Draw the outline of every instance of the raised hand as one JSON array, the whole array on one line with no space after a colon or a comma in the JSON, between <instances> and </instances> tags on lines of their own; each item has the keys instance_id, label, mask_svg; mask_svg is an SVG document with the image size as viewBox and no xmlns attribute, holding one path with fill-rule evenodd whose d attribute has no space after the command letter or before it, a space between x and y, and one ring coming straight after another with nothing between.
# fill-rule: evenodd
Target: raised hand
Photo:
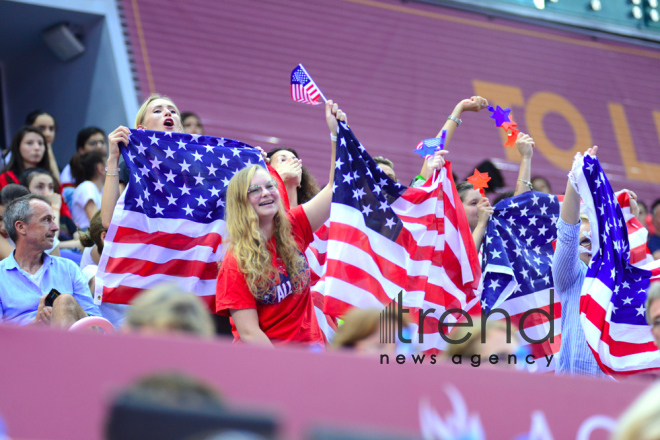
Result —
<instances>
[{"instance_id":1,"label":"raised hand","mask_svg":"<svg viewBox=\"0 0 660 440\"><path fill-rule=\"evenodd\" d=\"M585 151L584 156L589 155L596 157L598 149L598 146L593 146Z\"/></svg>"},{"instance_id":2,"label":"raised hand","mask_svg":"<svg viewBox=\"0 0 660 440\"><path fill-rule=\"evenodd\" d=\"M457 108L460 107L461 112L469 111L478 112L488 106L488 102L485 98L478 96L472 96L471 98L462 100L457 106Z\"/></svg>"},{"instance_id":3,"label":"raised hand","mask_svg":"<svg viewBox=\"0 0 660 440\"><path fill-rule=\"evenodd\" d=\"M445 165L445 161L444 156L450 152L446 150L437 150L433 156L429 157L427 161L426 174L427 179L431 178L433 171L437 170L438 171Z\"/></svg>"},{"instance_id":4,"label":"raised hand","mask_svg":"<svg viewBox=\"0 0 660 440\"><path fill-rule=\"evenodd\" d=\"M267 157L267 154L263 148L259 146L254 147L259 151L261 156L266 163L270 163L270 158Z\"/></svg>"},{"instance_id":5,"label":"raised hand","mask_svg":"<svg viewBox=\"0 0 660 440\"><path fill-rule=\"evenodd\" d=\"M109 158L119 158L120 154L120 149L119 144L122 143L126 146L129 142L130 130L124 126L120 126L108 135L109 154Z\"/></svg>"},{"instance_id":6,"label":"raised hand","mask_svg":"<svg viewBox=\"0 0 660 440\"><path fill-rule=\"evenodd\" d=\"M300 185L301 180L302 176L302 161L297 158L291 158L286 161L277 164L277 171L284 182L290 181L292 179L296 181L296 185Z\"/></svg>"},{"instance_id":7,"label":"raised hand","mask_svg":"<svg viewBox=\"0 0 660 440\"><path fill-rule=\"evenodd\" d=\"M533 154L535 144L533 138L527 134L520 132L515 143L515 145L519 152L522 158L531 158Z\"/></svg>"},{"instance_id":8,"label":"raised hand","mask_svg":"<svg viewBox=\"0 0 660 440\"><path fill-rule=\"evenodd\" d=\"M627 189L623 189L623 190L616 192L614 196L618 198L618 195L624 192L628 193L630 197L630 206L631 214L636 217L638 215L639 211L639 206L637 202L637 197L636 193L632 191Z\"/></svg>"},{"instance_id":9,"label":"raised hand","mask_svg":"<svg viewBox=\"0 0 660 440\"><path fill-rule=\"evenodd\" d=\"M488 198L482 197L480 201L478 202L477 206L478 220L478 224L485 225L488 221L491 215L494 211L494 209L491 205Z\"/></svg>"},{"instance_id":10,"label":"raised hand","mask_svg":"<svg viewBox=\"0 0 660 440\"><path fill-rule=\"evenodd\" d=\"M330 130L330 134L335 137L337 133L338 121L347 122L347 117L345 113L340 109L339 110L338 104L334 103L331 99L326 102L326 121Z\"/></svg>"}]
</instances>

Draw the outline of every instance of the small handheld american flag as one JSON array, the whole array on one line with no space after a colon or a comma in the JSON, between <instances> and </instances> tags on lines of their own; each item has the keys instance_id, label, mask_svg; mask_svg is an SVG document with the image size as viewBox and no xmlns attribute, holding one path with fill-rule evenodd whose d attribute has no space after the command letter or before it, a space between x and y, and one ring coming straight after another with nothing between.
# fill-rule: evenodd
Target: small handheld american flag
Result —
<instances>
[{"instance_id":1,"label":"small handheld american flag","mask_svg":"<svg viewBox=\"0 0 660 440\"><path fill-rule=\"evenodd\" d=\"M421 158L427 159L434 154L437 150L443 150L446 142L446 130L442 130L440 137L434 138L426 139L417 144L415 148L415 152L420 155Z\"/></svg>"},{"instance_id":2,"label":"small handheld american flag","mask_svg":"<svg viewBox=\"0 0 660 440\"><path fill-rule=\"evenodd\" d=\"M302 64L300 64L295 68L293 70L291 76L291 96L294 101L301 102L313 105L321 104L318 101L320 96L325 101L327 101L324 95L304 68Z\"/></svg>"}]
</instances>

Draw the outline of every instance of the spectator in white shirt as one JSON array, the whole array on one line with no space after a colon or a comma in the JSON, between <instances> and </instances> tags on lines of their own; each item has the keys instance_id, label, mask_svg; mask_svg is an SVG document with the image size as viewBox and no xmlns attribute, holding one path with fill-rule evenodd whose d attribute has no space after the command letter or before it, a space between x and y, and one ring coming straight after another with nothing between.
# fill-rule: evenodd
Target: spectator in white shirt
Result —
<instances>
[{"instance_id":1,"label":"spectator in white shirt","mask_svg":"<svg viewBox=\"0 0 660 440\"><path fill-rule=\"evenodd\" d=\"M94 215L101 207L102 191L106 175L106 156L104 151L95 150L84 154L76 154L71 162L71 170L77 185L73 197L72 215L75 223L81 229L88 229L90 221Z\"/></svg>"}]
</instances>

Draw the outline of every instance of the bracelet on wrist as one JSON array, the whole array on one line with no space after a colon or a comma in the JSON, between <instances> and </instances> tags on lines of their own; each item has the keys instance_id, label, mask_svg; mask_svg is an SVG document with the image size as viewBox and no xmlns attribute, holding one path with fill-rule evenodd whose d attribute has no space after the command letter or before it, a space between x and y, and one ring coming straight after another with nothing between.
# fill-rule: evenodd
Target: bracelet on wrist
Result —
<instances>
[{"instance_id":1,"label":"bracelet on wrist","mask_svg":"<svg viewBox=\"0 0 660 440\"><path fill-rule=\"evenodd\" d=\"M106 174L106 176L119 176L118 171L119 170L111 170L115 172L113 173L108 173L108 167L105 168Z\"/></svg>"},{"instance_id":2,"label":"bracelet on wrist","mask_svg":"<svg viewBox=\"0 0 660 440\"><path fill-rule=\"evenodd\" d=\"M461 119L456 117L452 115L450 115L447 119L452 121L456 123L457 125L457 127L461 125L462 121Z\"/></svg>"},{"instance_id":3,"label":"bracelet on wrist","mask_svg":"<svg viewBox=\"0 0 660 440\"><path fill-rule=\"evenodd\" d=\"M331 133L330 136L331 141L336 142L337 140L337 136Z\"/></svg>"},{"instance_id":4,"label":"bracelet on wrist","mask_svg":"<svg viewBox=\"0 0 660 440\"><path fill-rule=\"evenodd\" d=\"M527 185L530 190L534 190L533 186L531 182L523 179L518 179L518 181L522 182L526 185Z\"/></svg>"}]
</instances>

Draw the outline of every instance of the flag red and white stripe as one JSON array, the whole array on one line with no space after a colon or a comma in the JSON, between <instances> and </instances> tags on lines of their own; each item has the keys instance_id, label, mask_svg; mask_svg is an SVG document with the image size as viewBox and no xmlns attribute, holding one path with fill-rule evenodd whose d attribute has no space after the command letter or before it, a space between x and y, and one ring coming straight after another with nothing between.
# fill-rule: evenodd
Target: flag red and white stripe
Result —
<instances>
[{"instance_id":1,"label":"flag red and white stripe","mask_svg":"<svg viewBox=\"0 0 660 440\"><path fill-rule=\"evenodd\" d=\"M451 175L451 164L447 163L436 182L427 187L407 189L391 206L405 226L395 241L388 240L366 226L361 212L345 204L333 203L329 223L316 233L316 239L307 252L308 261L318 280L311 291L325 297L325 312L333 316L340 316L352 307L372 307L381 308L392 301L399 292L403 290L404 306L415 310L435 308L435 312L428 314L424 320L425 326L420 331L425 334L422 350L433 348L444 349L445 343L438 334L438 321L445 310L452 308L471 309L478 301L474 293L480 276L480 269L466 217ZM445 322L456 322L455 316Z\"/></svg>"},{"instance_id":2,"label":"flag red and white stripe","mask_svg":"<svg viewBox=\"0 0 660 440\"><path fill-rule=\"evenodd\" d=\"M654 261L644 264L646 251L639 243L636 247L640 250L638 257L634 257L633 241L628 236L630 218L625 217L619 205L614 202L614 193L597 158L588 156L576 156L570 176L574 186L582 198L591 228L593 256L582 287L580 302L580 318L587 342L596 360L604 372L611 375L628 375L660 370L660 353L655 345L651 329L646 320L645 301L650 282L660 279L660 261ZM633 257L637 260L636 266L631 264ZM622 227L626 220L626 229ZM625 196L623 202L625 208Z\"/></svg>"}]
</instances>

